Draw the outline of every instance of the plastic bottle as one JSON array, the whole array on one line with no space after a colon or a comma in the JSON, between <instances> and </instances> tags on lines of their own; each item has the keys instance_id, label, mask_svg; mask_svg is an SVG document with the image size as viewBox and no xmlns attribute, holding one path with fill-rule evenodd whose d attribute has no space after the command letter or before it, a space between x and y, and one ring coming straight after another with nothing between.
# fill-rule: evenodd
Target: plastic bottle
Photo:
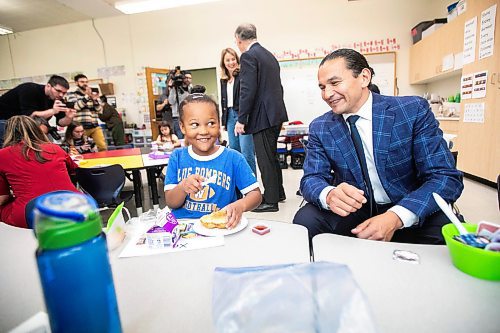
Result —
<instances>
[{"instance_id":1,"label":"plastic bottle","mask_svg":"<svg viewBox=\"0 0 500 333\"><path fill-rule=\"evenodd\" d=\"M42 196L35 202L35 231L39 244L36 256L46 306L50 321L52 332L122 332L111 269L109 262L105 236L102 232L101 218L94 200L90 197L82 194L65 192L67 193L50 193Z\"/></svg>"}]
</instances>

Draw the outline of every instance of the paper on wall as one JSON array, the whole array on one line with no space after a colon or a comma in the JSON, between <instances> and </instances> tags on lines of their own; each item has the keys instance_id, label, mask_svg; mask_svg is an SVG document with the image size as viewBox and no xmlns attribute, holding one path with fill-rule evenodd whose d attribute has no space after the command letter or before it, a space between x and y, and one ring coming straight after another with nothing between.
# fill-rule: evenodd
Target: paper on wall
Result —
<instances>
[{"instance_id":1,"label":"paper on wall","mask_svg":"<svg viewBox=\"0 0 500 333\"><path fill-rule=\"evenodd\" d=\"M479 60L493 55L494 49L495 28L496 10L497 5L495 4L486 10L482 12L481 17L480 38L479 45Z\"/></svg>"},{"instance_id":2,"label":"paper on wall","mask_svg":"<svg viewBox=\"0 0 500 333\"><path fill-rule=\"evenodd\" d=\"M487 82L488 71L482 71L480 72L474 73L473 82L472 98L483 98L486 96L486 92Z\"/></svg>"},{"instance_id":3,"label":"paper on wall","mask_svg":"<svg viewBox=\"0 0 500 333\"><path fill-rule=\"evenodd\" d=\"M460 52L454 55L454 70L461 69L463 66L463 52Z\"/></svg>"},{"instance_id":4,"label":"paper on wall","mask_svg":"<svg viewBox=\"0 0 500 333\"><path fill-rule=\"evenodd\" d=\"M485 103L466 103L464 109L464 115L463 120L465 124L465 122L484 123L484 113Z\"/></svg>"},{"instance_id":5,"label":"paper on wall","mask_svg":"<svg viewBox=\"0 0 500 333\"><path fill-rule=\"evenodd\" d=\"M463 100L472 98L473 84L473 74L466 74L468 75L463 75L461 78L461 99Z\"/></svg>"},{"instance_id":6,"label":"paper on wall","mask_svg":"<svg viewBox=\"0 0 500 333\"><path fill-rule=\"evenodd\" d=\"M454 67L454 55L452 52L451 54L445 55L442 59L442 69L443 73L445 71L452 70Z\"/></svg>"},{"instance_id":7,"label":"paper on wall","mask_svg":"<svg viewBox=\"0 0 500 333\"><path fill-rule=\"evenodd\" d=\"M463 63L464 65L475 61L476 34L477 26L477 15L475 17L465 22L464 35L463 59Z\"/></svg>"}]
</instances>

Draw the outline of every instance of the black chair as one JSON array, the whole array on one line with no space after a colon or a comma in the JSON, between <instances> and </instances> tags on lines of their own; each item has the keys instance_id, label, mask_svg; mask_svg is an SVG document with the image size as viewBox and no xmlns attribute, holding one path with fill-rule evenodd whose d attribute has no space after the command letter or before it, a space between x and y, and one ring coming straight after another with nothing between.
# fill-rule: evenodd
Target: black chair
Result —
<instances>
[{"instance_id":1,"label":"black chair","mask_svg":"<svg viewBox=\"0 0 500 333\"><path fill-rule=\"evenodd\" d=\"M300 138L299 141L302 145L304 150L304 161L307 154L307 149L308 139ZM304 204L305 202L305 199L303 198L299 206L300 209ZM302 197L302 194L299 187L299 190L297 190L297 195L301 195Z\"/></svg>"},{"instance_id":2,"label":"black chair","mask_svg":"<svg viewBox=\"0 0 500 333\"><path fill-rule=\"evenodd\" d=\"M134 148L133 144L127 144L119 146L112 145L108 145L107 148L109 150L116 150L127 149Z\"/></svg>"},{"instance_id":3,"label":"black chair","mask_svg":"<svg viewBox=\"0 0 500 333\"><path fill-rule=\"evenodd\" d=\"M500 173L497 178L497 189L498 197L499 211L500 209Z\"/></svg>"},{"instance_id":4,"label":"black chair","mask_svg":"<svg viewBox=\"0 0 500 333\"><path fill-rule=\"evenodd\" d=\"M95 199L100 208L104 209L118 206L118 205L131 199L134 193L133 191L122 191L125 183L125 172L121 165L116 164L108 166L89 168L80 168L76 169L76 178L81 189Z\"/></svg>"}]
</instances>

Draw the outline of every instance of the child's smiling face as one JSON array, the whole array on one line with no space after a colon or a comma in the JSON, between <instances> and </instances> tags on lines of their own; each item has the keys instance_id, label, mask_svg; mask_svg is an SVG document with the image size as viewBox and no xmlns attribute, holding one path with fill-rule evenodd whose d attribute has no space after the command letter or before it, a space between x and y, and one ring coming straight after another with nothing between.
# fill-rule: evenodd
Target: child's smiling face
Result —
<instances>
[{"instance_id":1,"label":"child's smiling face","mask_svg":"<svg viewBox=\"0 0 500 333\"><path fill-rule=\"evenodd\" d=\"M220 135L220 126L217 111L215 107L212 103L201 102L187 103L183 108L182 120L180 124L181 129L184 134L186 139L192 147L195 153L202 156L207 156L216 152L218 148L216 145L217 140Z\"/></svg>"}]
</instances>

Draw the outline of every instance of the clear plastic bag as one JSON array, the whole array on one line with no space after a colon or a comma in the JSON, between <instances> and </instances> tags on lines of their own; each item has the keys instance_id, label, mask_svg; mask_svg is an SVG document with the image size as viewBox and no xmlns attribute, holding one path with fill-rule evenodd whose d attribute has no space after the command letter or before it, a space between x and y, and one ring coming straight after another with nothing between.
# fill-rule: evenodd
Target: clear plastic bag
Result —
<instances>
[{"instance_id":1,"label":"clear plastic bag","mask_svg":"<svg viewBox=\"0 0 500 333\"><path fill-rule=\"evenodd\" d=\"M213 319L217 333L276 333L311 332L315 333L332 332L376 332L370 308L364 295L353 278L348 266L326 262L317 262L314 263L238 268L216 268L214 275L213 304Z\"/></svg>"}]
</instances>

